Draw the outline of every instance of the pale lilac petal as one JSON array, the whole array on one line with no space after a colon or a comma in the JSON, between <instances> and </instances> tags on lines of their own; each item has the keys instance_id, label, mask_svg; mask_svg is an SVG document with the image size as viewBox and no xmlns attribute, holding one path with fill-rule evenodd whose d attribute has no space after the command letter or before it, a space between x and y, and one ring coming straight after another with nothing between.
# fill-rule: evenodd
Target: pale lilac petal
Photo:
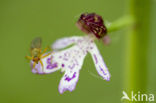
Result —
<instances>
[{"instance_id":1,"label":"pale lilac petal","mask_svg":"<svg viewBox=\"0 0 156 103\"><path fill-rule=\"evenodd\" d=\"M33 69L33 63L35 62L31 61L31 65L32 71L33 73L44 74L48 74L56 71L60 69L61 69L59 63L53 60L54 56L56 58L54 54L52 52L51 55L50 55L46 57L41 59L41 60L43 64L43 67L40 62L37 63Z\"/></svg>"},{"instance_id":2,"label":"pale lilac petal","mask_svg":"<svg viewBox=\"0 0 156 103\"><path fill-rule=\"evenodd\" d=\"M59 87L59 91L61 94L68 90L69 92L70 90L70 92L74 90L78 81L79 77L79 70L76 70L76 67L75 70L71 71L66 71L64 75L61 80L58 89Z\"/></svg>"},{"instance_id":3,"label":"pale lilac petal","mask_svg":"<svg viewBox=\"0 0 156 103\"><path fill-rule=\"evenodd\" d=\"M53 43L52 48L53 50L57 50L62 49L74 43L79 39L82 37L75 36L73 37L68 37L60 39L54 42L56 43Z\"/></svg>"},{"instance_id":4,"label":"pale lilac petal","mask_svg":"<svg viewBox=\"0 0 156 103\"><path fill-rule=\"evenodd\" d=\"M93 61L95 65L97 71L99 75L103 77L103 79L107 80L108 82L110 79L110 74L106 65L104 62L104 61L98 49L95 44L96 43L92 43L91 46L90 50L89 51L93 59Z\"/></svg>"},{"instance_id":5,"label":"pale lilac petal","mask_svg":"<svg viewBox=\"0 0 156 103\"><path fill-rule=\"evenodd\" d=\"M32 72L32 73L36 74L36 73L40 74L44 74L43 69L40 63L36 64L34 68L33 67L33 63L35 62L31 61L30 66L31 64Z\"/></svg>"},{"instance_id":6,"label":"pale lilac petal","mask_svg":"<svg viewBox=\"0 0 156 103\"><path fill-rule=\"evenodd\" d=\"M55 55L57 53L50 53L52 54L42 59L42 61L44 64L44 73L48 74L51 73L52 73L61 69L60 63L58 59L57 61L58 55L59 54Z\"/></svg>"},{"instance_id":7,"label":"pale lilac petal","mask_svg":"<svg viewBox=\"0 0 156 103\"><path fill-rule=\"evenodd\" d=\"M64 64L62 68L64 69L62 70L66 72L65 73L60 82L59 87L59 91L61 94L65 91L67 90L69 91L73 91L75 88L78 81L79 76L79 72L83 64L84 59L86 55L87 54L82 53L84 52L77 47L79 46L75 46L71 48L66 50L64 53L68 52L71 54L69 55L67 54L62 58L66 57L69 60L65 60L63 59L62 61L63 63L61 64ZM70 51L70 52L68 51L69 49Z\"/></svg>"}]
</instances>

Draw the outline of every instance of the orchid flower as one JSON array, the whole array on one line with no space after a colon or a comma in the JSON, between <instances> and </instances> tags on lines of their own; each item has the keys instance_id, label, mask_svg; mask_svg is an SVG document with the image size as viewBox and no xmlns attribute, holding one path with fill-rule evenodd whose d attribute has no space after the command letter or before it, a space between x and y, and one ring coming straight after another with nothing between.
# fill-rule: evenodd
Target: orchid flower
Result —
<instances>
[{"instance_id":1,"label":"orchid flower","mask_svg":"<svg viewBox=\"0 0 156 103\"><path fill-rule=\"evenodd\" d=\"M34 73L43 74L47 74L52 73L58 70L62 70L60 71L65 73L64 74L59 84L59 85L58 89L61 94L68 90L69 91L73 91L75 88L79 78L79 74L81 69L86 55L89 53L91 54L96 69L99 75L105 80L109 81L110 79L110 74L106 65L94 41L94 40L98 38L90 33L88 34L90 35L82 36L77 36L62 38L58 40L52 44L52 48L54 51L44 58L41 59L42 63L42 66L40 62L39 63L35 65L35 67L32 66L32 72ZM72 47L65 49L63 49L71 45L73 45ZM31 64L33 64L33 61L31 61ZM47 55L46 53L45 55Z\"/></svg>"}]
</instances>

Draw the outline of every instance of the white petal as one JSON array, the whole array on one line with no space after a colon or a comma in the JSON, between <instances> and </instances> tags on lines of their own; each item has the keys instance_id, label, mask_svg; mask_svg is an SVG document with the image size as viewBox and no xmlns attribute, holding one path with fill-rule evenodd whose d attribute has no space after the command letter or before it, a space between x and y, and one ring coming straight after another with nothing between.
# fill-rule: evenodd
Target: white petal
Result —
<instances>
[{"instance_id":1,"label":"white petal","mask_svg":"<svg viewBox=\"0 0 156 103\"><path fill-rule=\"evenodd\" d=\"M79 39L82 37L74 36L72 37L68 37L60 39L54 42L56 43L53 43L52 48L53 50L57 50L62 49L74 43Z\"/></svg>"},{"instance_id":2,"label":"white petal","mask_svg":"<svg viewBox=\"0 0 156 103\"><path fill-rule=\"evenodd\" d=\"M86 54L83 53L78 47L79 46L75 46L73 47L69 49L68 48L66 52L69 52L70 54L68 57L67 55L68 59L67 61L63 61L65 65L64 70L62 70L66 72L65 73L60 82L59 87L59 91L61 94L65 91L67 90L72 91L74 90L78 81L79 76L79 72L83 64L84 59L86 55Z\"/></svg>"},{"instance_id":3,"label":"white petal","mask_svg":"<svg viewBox=\"0 0 156 103\"><path fill-rule=\"evenodd\" d=\"M43 69L40 63L36 64L34 68L33 67L34 62L33 61L29 62L31 63L32 73L33 73L37 74L36 73L40 74L44 74Z\"/></svg>"},{"instance_id":4,"label":"white petal","mask_svg":"<svg viewBox=\"0 0 156 103\"><path fill-rule=\"evenodd\" d=\"M48 74L56 71L61 69L61 67L59 61L54 60L59 57L56 55L54 54L56 53L50 53L52 54L47 57L43 59L42 60L43 64L44 62L44 73Z\"/></svg>"},{"instance_id":5,"label":"white petal","mask_svg":"<svg viewBox=\"0 0 156 103\"><path fill-rule=\"evenodd\" d=\"M61 94L65 92L63 91L70 90L68 91L73 91L75 88L79 78L79 70L75 70L78 68L74 68L76 69L72 71L66 71L60 82L59 87L58 86L59 91Z\"/></svg>"},{"instance_id":6,"label":"white petal","mask_svg":"<svg viewBox=\"0 0 156 103\"><path fill-rule=\"evenodd\" d=\"M90 50L89 51L92 57L94 63L97 71L99 75L103 77L103 79L104 79L108 81L110 80L110 74L106 65L104 62L104 61L98 49L99 48L97 48L95 43L92 43L90 46Z\"/></svg>"},{"instance_id":7,"label":"white petal","mask_svg":"<svg viewBox=\"0 0 156 103\"><path fill-rule=\"evenodd\" d=\"M34 68L33 67L34 62L32 61L31 60L31 65L32 71L33 73L44 74L48 74L56 71L60 69L61 69L59 63L54 61L53 60L53 59L55 55L52 53L50 55L46 57L41 59L41 61L43 65L41 65L40 61L36 64Z\"/></svg>"}]
</instances>

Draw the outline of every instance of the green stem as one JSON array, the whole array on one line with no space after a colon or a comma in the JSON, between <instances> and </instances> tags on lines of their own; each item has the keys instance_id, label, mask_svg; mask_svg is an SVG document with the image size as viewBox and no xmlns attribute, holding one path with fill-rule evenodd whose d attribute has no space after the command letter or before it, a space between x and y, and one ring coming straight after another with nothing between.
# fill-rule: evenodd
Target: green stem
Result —
<instances>
[{"instance_id":1,"label":"green stem","mask_svg":"<svg viewBox=\"0 0 156 103\"><path fill-rule=\"evenodd\" d=\"M152 0L131 0L131 9L130 13L133 18L134 16L135 21L136 21L134 26L131 29L127 39L128 43L127 48L128 46L127 52L128 56L127 60L126 67L125 69L127 70L128 80L126 77L126 82L128 89L128 91L132 91L136 92L140 91L142 93L146 92L147 82L148 63L148 53L150 32L150 4Z\"/></svg>"},{"instance_id":2,"label":"green stem","mask_svg":"<svg viewBox=\"0 0 156 103\"><path fill-rule=\"evenodd\" d=\"M124 27L129 26L133 24L134 24L134 18L133 17L129 15L130 16L126 16L122 17L115 21L111 23L107 23L106 26L109 33L115 31L119 30Z\"/></svg>"},{"instance_id":3,"label":"green stem","mask_svg":"<svg viewBox=\"0 0 156 103\"><path fill-rule=\"evenodd\" d=\"M126 45L127 49L126 67L126 73L125 78L126 88L125 88L129 95L131 94L131 91L138 93L145 93L147 88L147 82L148 64L148 54L150 31L150 10L151 12L150 6L152 0L130 0L131 2L130 14L129 16L125 16L110 24L106 24L107 29L109 33L115 31L116 31L126 26L130 26L131 25L130 31L127 39L128 44Z\"/></svg>"}]
</instances>

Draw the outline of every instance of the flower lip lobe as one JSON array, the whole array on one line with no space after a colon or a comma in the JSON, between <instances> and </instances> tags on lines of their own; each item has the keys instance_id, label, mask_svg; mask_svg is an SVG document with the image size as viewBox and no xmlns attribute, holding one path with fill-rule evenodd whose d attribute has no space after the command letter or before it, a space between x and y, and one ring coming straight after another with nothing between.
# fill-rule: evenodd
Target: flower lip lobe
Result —
<instances>
[{"instance_id":1,"label":"flower lip lobe","mask_svg":"<svg viewBox=\"0 0 156 103\"><path fill-rule=\"evenodd\" d=\"M94 13L84 13L83 15L82 13L78 21L77 22L78 26L80 26L81 30L86 33L88 33L86 34L92 33L99 39L103 37L107 34L107 30L103 22L103 21L102 17Z\"/></svg>"}]
</instances>

